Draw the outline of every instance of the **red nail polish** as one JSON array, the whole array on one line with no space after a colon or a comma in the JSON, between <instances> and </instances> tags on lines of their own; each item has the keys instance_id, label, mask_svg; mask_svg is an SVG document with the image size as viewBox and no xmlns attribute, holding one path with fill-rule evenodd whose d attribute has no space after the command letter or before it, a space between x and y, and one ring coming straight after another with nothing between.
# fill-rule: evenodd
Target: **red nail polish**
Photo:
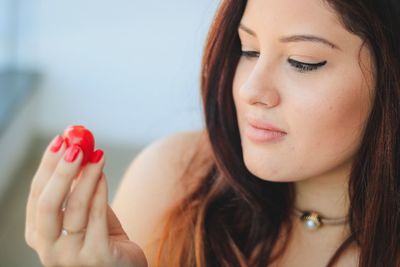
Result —
<instances>
[{"instance_id":1,"label":"red nail polish","mask_svg":"<svg viewBox=\"0 0 400 267\"><path fill-rule=\"evenodd\" d=\"M69 148L68 148L64 157L64 160L68 162L74 162L78 156L80 151L81 151L80 147L76 145L74 145Z\"/></svg>"},{"instance_id":2,"label":"red nail polish","mask_svg":"<svg viewBox=\"0 0 400 267\"><path fill-rule=\"evenodd\" d=\"M51 145L50 151L52 151L54 153L58 152L60 149L64 141L63 137L59 135L55 137L52 142Z\"/></svg>"},{"instance_id":3,"label":"red nail polish","mask_svg":"<svg viewBox=\"0 0 400 267\"><path fill-rule=\"evenodd\" d=\"M91 163L98 163L102 158L104 153L103 150L99 149L95 151L94 151L90 160Z\"/></svg>"}]
</instances>

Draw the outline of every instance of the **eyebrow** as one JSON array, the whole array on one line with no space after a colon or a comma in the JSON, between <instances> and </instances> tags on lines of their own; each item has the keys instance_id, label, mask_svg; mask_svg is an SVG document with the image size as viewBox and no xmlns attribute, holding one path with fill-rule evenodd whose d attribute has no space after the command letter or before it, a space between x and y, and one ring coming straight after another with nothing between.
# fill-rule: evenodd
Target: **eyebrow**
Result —
<instances>
[{"instance_id":1,"label":"eyebrow","mask_svg":"<svg viewBox=\"0 0 400 267\"><path fill-rule=\"evenodd\" d=\"M293 42L299 42L304 41L320 43L328 46L332 48L332 49L336 49L341 50L341 48L335 44L321 37L320 37L313 35L307 35L302 34L298 35L293 35L282 37L279 40L284 43ZM246 26L240 23L239 28L240 29L249 34L252 36L257 37L256 33L252 30Z\"/></svg>"}]
</instances>

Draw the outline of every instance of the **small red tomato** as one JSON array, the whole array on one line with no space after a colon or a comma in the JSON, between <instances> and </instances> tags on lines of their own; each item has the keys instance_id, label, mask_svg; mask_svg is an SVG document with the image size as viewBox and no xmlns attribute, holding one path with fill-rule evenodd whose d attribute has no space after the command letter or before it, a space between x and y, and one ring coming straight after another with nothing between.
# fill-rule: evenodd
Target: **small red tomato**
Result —
<instances>
[{"instance_id":1,"label":"small red tomato","mask_svg":"<svg viewBox=\"0 0 400 267\"><path fill-rule=\"evenodd\" d=\"M67 147L69 147L74 144L79 145L83 152L83 159L81 165L81 166L85 165L92 156L94 150L95 144L95 142L93 134L87 129L82 125L73 125L68 127L67 127L63 134Z\"/></svg>"}]
</instances>

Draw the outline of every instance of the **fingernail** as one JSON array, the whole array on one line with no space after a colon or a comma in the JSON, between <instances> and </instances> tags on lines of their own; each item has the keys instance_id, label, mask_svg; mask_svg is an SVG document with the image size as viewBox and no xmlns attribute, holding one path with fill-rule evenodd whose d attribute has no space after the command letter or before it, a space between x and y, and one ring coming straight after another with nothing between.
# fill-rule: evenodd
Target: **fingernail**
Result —
<instances>
[{"instance_id":1,"label":"fingernail","mask_svg":"<svg viewBox=\"0 0 400 267\"><path fill-rule=\"evenodd\" d=\"M68 162L74 162L79 154L79 153L81 150L80 146L74 145L68 148L64 157L64 160Z\"/></svg>"},{"instance_id":2,"label":"fingernail","mask_svg":"<svg viewBox=\"0 0 400 267\"><path fill-rule=\"evenodd\" d=\"M95 151L92 155L91 159L89 161L92 163L98 163L102 158L104 153L103 150L99 149Z\"/></svg>"},{"instance_id":3,"label":"fingernail","mask_svg":"<svg viewBox=\"0 0 400 267\"><path fill-rule=\"evenodd\" d=\"M53 140L51 144L51 148L50 149L53 153L57 153L60 149L62 145L64 140L62 136L61 135L57 135Z\"/></svg>"}]
</instances>

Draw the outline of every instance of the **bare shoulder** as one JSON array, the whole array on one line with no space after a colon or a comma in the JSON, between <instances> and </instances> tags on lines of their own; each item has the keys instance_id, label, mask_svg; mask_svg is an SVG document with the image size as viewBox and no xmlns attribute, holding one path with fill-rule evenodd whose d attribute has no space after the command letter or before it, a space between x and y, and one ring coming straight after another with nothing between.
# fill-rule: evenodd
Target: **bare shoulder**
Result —
<instances>
[{"instance_id":1,"label":"bare shoulder","mask_svg":"<svg viewBox=\"0 0 400 267\"><path fill-rule=\"evenodd\" d=\"M186 186L183 182L182 176L189 164L193 162L193 158L202 151L198 148L204 149L204 145L200 145L205 139L205 131L200 131L180 132L153 142L144 149L135 157L125 173L113 200L112 207L131 240L135 242L144 249L145 253L148 246L158 239L162 229L162 218L163 214L183 197L186 191ZM150 264L152 259L148 259Z\"/></svg>"}]
</instances>

